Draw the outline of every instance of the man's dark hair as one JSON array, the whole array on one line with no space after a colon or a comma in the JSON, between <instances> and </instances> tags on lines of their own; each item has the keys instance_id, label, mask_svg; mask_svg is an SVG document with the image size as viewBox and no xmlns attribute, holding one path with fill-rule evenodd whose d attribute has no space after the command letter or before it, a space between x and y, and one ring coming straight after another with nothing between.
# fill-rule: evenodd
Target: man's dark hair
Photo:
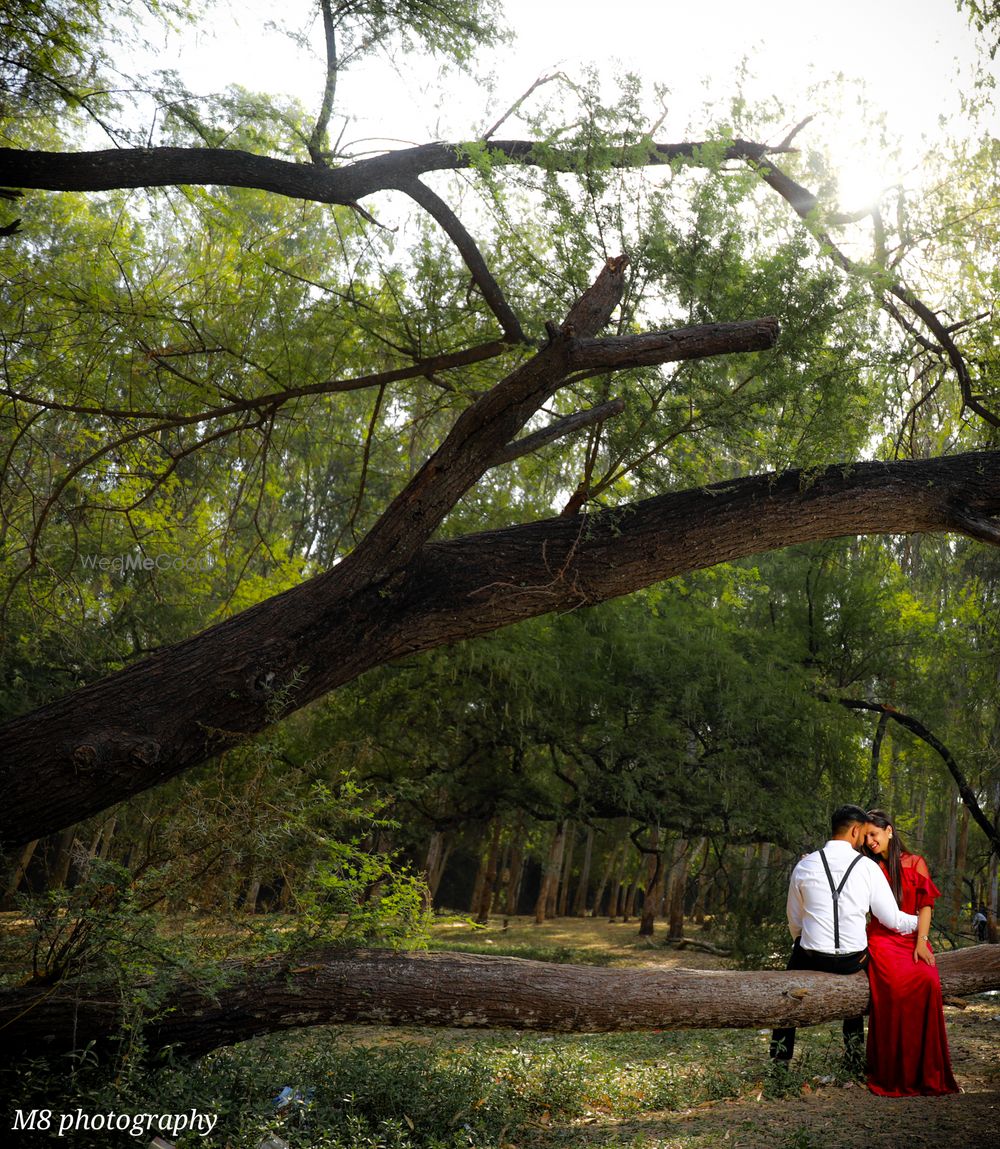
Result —
<instances>
[{"instance_id":1,"label":"man's dark hair","mask_svg":"<svg viewBox=\"0 0 1000 1149\"><path fill-rule=\"evenodd\" d=\"M854 823L865 823L869 820L866 811L857 805L847 804L841 806L834 810L831 816L831 827L834 837L846 830Z\"/></svg>"}]
</instances>

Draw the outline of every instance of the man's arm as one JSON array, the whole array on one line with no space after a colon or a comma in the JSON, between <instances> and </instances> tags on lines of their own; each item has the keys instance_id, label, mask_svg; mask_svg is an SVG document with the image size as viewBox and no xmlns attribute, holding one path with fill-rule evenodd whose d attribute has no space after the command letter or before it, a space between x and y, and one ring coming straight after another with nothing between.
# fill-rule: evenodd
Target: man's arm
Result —
<instances>
[{"instance_id":1,"label":"man's arm","mask_svg":"<svg viewBox=\"0 0 1000 1149\"><path fill-rule=\"evenodd\" d=\"M918 920L915 915L902 913L897 904L887 879L878 866L873 863L870 870L871 878L870 907L873 914L884 926L902 934L909 934L916 931Z\"/></svg>"},{"instance_id":2,"label":"man's arm","mask_svg":"<svg viewBox=\"0 0 1000 1149\"><path fill-rule=\"evenodd\" d=\"M786 906L786 914L790 932L793 939L797 939L801 935L804 910L799 885L797 880L798 872L797 866L790 880Z\"/></svg>"}]
</instances>

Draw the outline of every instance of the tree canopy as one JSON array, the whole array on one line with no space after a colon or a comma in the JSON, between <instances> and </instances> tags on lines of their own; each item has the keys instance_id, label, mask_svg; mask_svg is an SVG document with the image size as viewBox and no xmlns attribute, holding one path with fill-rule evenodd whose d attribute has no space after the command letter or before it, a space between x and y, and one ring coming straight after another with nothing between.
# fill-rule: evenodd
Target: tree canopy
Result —
<instances>
[{"instance_id":1,"label":"tree canopy","mask_svg":"<svg viewBox=\"0 0 1000 1149\"><path fill-rule=\"evenodd\" d=\"M920 180L889 189L861 212L841 203L807 112L733 99L683 139L663 139L660 93L638 76L547 76L465 138L372 150L345 140L337 85L345 70L382 51L429 53L449 67L474 70L477 52L505 38L499 6L479 0L319 3L300 36L324 61L325 82L311 107L243 89L195 93L176 72L125 72L158 21L199 20L193 5L24 4L4 31L0 161L4 194L0 508L2 842L8 851L62 830L206 762L322 698L287 738L343 746L345 762L390 791L414 857L424 835L522 814L540 825L623 819L689 840L711 835L796 848L834 790L855 786L920 804L926 761L946 766L981 828L996 837L996 605L1000 502L996 320L997 141L975 131L979 95L969 97L970 133L921 157ZM458 652L439 649L519 624L516 631ZM888 735L892 765L879 757L890 713L910 719ZM575 613L654 586L636 599ZM942 835L955 819L941 802Z\"/></svg>"}]
</instances>

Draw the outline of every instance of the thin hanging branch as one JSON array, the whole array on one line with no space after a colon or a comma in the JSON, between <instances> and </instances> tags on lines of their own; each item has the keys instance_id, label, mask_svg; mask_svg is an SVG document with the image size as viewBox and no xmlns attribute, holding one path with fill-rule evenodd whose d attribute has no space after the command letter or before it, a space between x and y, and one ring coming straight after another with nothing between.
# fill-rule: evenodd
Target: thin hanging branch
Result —
<instances>
[{"instance_id":1,"label":"thin hanging branch","mask_svg":"<svg viewBox=\"0 0 1000 1149\"><path fill-rule=\"evenodd\" d=\"M474 239L445 201L419 180L415 179L401 182L399 189L409 196L439 224L455 245L470 271L486 302L500 323L504 333L504 340L510 343L523 343L527 342L518 318L508 303L500 287L490 271Z\"/></svg>"},{"instance_id":2,"label":"thin hanging branch","mask_svg":"<svg viewBox=\"0 0 1000 1149\"><path fill-rule=\"evenodd\" d=\"M1000 833L979 805L976 795L951 751L919 720L886 704L857 699L834 698L820 693L820 698L826 701L834 701L848 709L872 712L880 715L880 726L883 718L891 719L908 730L935 751L946 765L954 780L962 800L974 820L987 837L992 851L1000 857Z\"/></svg>"},{"instance_id":3,"label":"thin hanging branch","mask_svg":"<svg viewBox=\"0 0 1000 1149\"><path fill-rule=\"evenodd\" d=\"M69 403L46 397L35 396L9 387L0 387L0 394L38 409L124 420L144 419L161 421L147 432L196 424L250 411L276 409L296 399L384 387L388 384L414 378L432 379L436 373L474 364L499 356L510 348L504 341L491 341L457 351L419 359L409 366L352 378L329 380L287 388L209 408L192 413L168 412L145 409L131 409Z\"/></svg>"},{"instance_id":4,"label":"thin hanging branch","mask_svg":"<svg viewBox=\"0 0 1000 1149\"><path fill-rule=\"evenodd\" d=\"M552 73L539 76L511 105L490 128L485 131L481 137L482 142L488 141L510 116L514 114L531 95L540 87L560 77L562 73Z\"/></svg>"}]
</instances>

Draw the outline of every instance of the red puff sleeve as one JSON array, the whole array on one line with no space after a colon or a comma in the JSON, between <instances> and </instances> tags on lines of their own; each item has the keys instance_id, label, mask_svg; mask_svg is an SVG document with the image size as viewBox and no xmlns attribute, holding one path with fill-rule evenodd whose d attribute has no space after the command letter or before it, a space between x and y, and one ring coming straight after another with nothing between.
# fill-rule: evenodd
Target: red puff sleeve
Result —
<instances>
[{"instance_id":1,"label":"red puff sleeve","mask_svg":"<svg viewBox=\"0 0 1000 1149\"><path fill-rule=\"evenodd\" d=\"M932 906L940 895L940 891L933 881L924 858L917 855L905 855L902 860L904 886L910 886L910 898L914 907L908 912L916 913L925 906Z\"/></svg>"}]
</instances>

